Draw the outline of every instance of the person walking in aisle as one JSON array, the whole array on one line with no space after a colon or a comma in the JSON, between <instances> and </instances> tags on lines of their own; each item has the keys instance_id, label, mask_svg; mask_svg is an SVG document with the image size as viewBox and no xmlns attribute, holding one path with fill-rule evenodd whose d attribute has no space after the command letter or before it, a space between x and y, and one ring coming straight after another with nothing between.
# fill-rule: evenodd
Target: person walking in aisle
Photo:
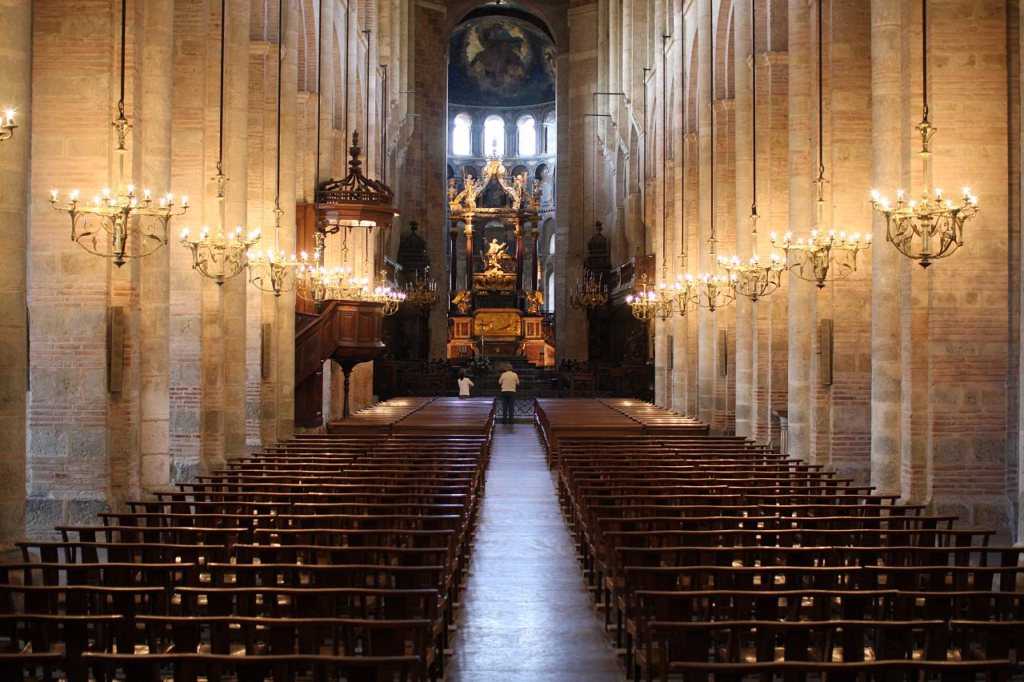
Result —
<instances>
[{"instance_id":1,"label":"person walking in aisle","mask_svg":"<svg viewBox=\"0 0 1024 682\"><path fill-rule=\"evenodd\" d=\"M512 370L511 364L505 364L505 371L499 378L499 383L501 392L503 411L503 424L513 424L516 392L520 382L518 375Z\"/></svg>"},{"instance_id":2,"label":"person walking in aisle","mask_svg":"<svg viewBox=\"0 0 1024 682\"><path fill-rule=\"evenodd\" d=\"M465 369L460 369L458 380L459 396L460 399L465 399L470 397L470 390L474 385L473 381L467 376Z\"/></svg>"}]
</instances>

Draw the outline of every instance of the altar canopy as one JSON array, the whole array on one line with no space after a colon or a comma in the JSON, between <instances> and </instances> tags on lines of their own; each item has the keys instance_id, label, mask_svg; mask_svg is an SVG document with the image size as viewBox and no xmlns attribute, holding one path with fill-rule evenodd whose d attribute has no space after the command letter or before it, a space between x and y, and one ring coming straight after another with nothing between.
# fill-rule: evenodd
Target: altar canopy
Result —
<instances>
[{"instance_id":1,"label":"altar canopy","mask_svg":"<svg viewBox=\"0 0 1024 682\"><path fill-rule=\"evenodd\" d=\"M451 248L450 281L452 297L448 358L462 359L476 355L523 355L536 365L552 364L554 359L553 339L545 337L545 321L541 312L543 298L538 288L538 262L539 210L541 197L540 180L534 179L531 185L526 172L510 176L500 156L492 154L478 179L466 174L459 189L455 177L449 180L448 198ZM510 254L508 243L493 238L480 255L484 268L477 273L474 249L474 229L496 220L513 229L514 249ZM527 229L530 233L532 258L528 277L524 272L525 249L524 238ZM464 278L459 277L459 228L461 224L464 241ZM493 194L499 191L504 200L481 205L481 196L486 192Z\"/></svg>"}]
</instances>

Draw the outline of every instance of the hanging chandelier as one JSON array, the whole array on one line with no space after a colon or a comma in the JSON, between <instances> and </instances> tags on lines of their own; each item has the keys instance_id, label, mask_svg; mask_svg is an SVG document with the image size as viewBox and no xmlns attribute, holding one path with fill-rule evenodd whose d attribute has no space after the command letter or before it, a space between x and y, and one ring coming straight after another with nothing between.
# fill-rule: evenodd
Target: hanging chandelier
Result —
<instances>
[{"instance_id":1,"label":"hanging chandelier","mask_svg":"<svg viewBox=\"0 0 1024 682\"><path fill-rule=\"evenodd\" d=\"M897 190L895 205L875 189L871 193L871 202L874 210L886 219L886 238L903 255L916 261L926 269L933 261L950 256L963 245L963 225L979 211L978 198L966 185L962 189L962 195L955 201L944 197L941 189L935 188L932 195L933 175L931 142L936 130L929 120L928 87L928 27L927 0L922 0L922 65L923 119L916 127L921 139L920 155L923 163L923 188L917 199L907 199L903 190Z\"/></svg>"},{"instance_id":2,"label":"hanging chandelier","mask_svg":"<svg viewBox=\"0 0 1024 682\"><path fill-rule=\"evenodd\" d=\"M663 321L667 320L675 311L677 301L676 284L668 285L667 248L667 124L667 74L668 70L667 59L667 46L670 35L663 35L662 66L662 86L661 108L662 120L661 197L662 257L661 278L655 287L656 292L654 316ZM685 316L685 306L680 313Z\"/></svg>"},{"instance_id":3,"label":"hanging chandelier","mask_svg":"<svg viewBox=\"0 0 1024 682\"><path fill-rule=\"evenodd\" d=\"M596 273L584 268L583 277L578 279L574 290L570 295L570 303L574 309L594 309L606 304L609 299L600 273Z\"/></svg>"},{"instance_id":4,"label":"hanging chandelier","mask_svg":"<svg viewBox=\"0 0 1024 682\"><path fill-rule=\"evenodd\" d=\"M631 294L626 296L626 302L629 306L633 317L641 321L647 321L654 317L658 304L657 300L658 296L656 292L649 286L646 274L641 277L641 291L637 293Z\"/></svg>"},{"instance_id":5,"label":"hanging chandelier","mask_svg":"<svg viewBox=\"0 0 1024 682\"><path fill-rule=\"evenodd\" d=\"M688 288L694 304L699 307L714 312L719 308L727 306L735 300L736 294L735 284L738 276L733 273L722 275L711 272L704 272L691 279L692 283ZM710 200L709 235L708 241L710 258L713 269L718 263L716 256L717 239L716 226L716 206L715 189L716 185L715 162L715 154L711 153L709 157ZM713 146L715 138L714 92L712 85L709 128L711 141ZM710 83L715 84L714 69L714 59L710 63ZM710 48L714 55L713 24L710 28Z\"/></svg>"},{"instance_id":6,"label":"hanging chandelier","mask_svg":"<svg viewBox=\"0 0 1024 682\"><path fill-rule=\"evenodd\" d=\"M776 291L781 285L781 276L786 269L785 264L776 254L772 253L767 261L762 262L759 255L755 253L746 263L742 263L737 255L730 258L719 256L719 264L728 274L736 295L748 298L754 302Z\"/></svg>"},{"instance_id":7,"label":"hanging chandelier","mask_svg":"<svg viewBox=\"0 0 1024 682\"><path fill-rule=\"evenodd\" d=\"M649 285L647 271L641 274L641 290L627 296L625 300L635 319L646 322L657 316L664 314L664 295L659 297L659 293ZM644 108L640 166L643 170L640 184L641 224L643 228L642 239L644 262L644 268L647 268L646 256L647 234L646 205L646 154L647 132L647 90L648 82L647 73L651 69L644 66L642 79Z\"/></svg>"},{"instance_id":8,"label":"hanging chandelier","mask_svg":"<svg viewBox=\"0 0 1024 682\"><path fill-rule=\"evenodd\" d=\"M435 306L438 300L437 287L437 283L433 278L429 278L430 267L426 266L423 270L421 275L417 270L413 282L407 282L405 291L406 301L420 309L426 315L431 308Z\"/></svg>"},{"instance_id":9,"label":"hanging chandelier","mask_svg":"<svg viewBox=\"0 0 1024 682\"><path fill-rule=\"evenodd\" d=\"M0 143L9 140L13 135L14 130L18 127L14 121L14 111L11 109L7 109L0 118Z\"/></svg>"},{"instance_id":10,"label":"hanging chandelier","mask_svg":"<svg viewBox=\"0 0 1024 682\"><path fill-rule=\"evenodd\" d=\"M786 263L792 275L802 280L814 282L819 289L824 288L830 275L832 280L844 279L857 269L857 254L871 246L871 235L856 233L848 234L844 231L812 229L809 238L799 237L794 240L792 232L786 232L781 241L775 231L770 234L772 246L783 250L786 255ZM816 202L817 219L816 225L821 226L825 225L826 206L824 192L826 182L824 160L823 27L822 4L819 0L817 13L818 31L818 176L815 182L817 195Z\"/></svg>"},{"instance_id":11,"label":"hanging chandelier","mask_svg":"<svg viewBox=\"0 0 1024 682\"><path fill-rule=\"evenodd\" d=\"M815 282L818 288L824 288L830 272L833 280L843 279L857 269L857 254L871 246L871 234L867 233L863 236L858 233L848 235L844 232L811 230L809 240L801 237L794 240L791 232L786 232L780 242L776 233L771 233L771 244L786 253L790 273L798 278Z\"/></svg>"},{"instance_id":12,"label":"hanging chandelier","mask_svg":"<svg viewBox=\"0 0 1024 682\"><path fill-rule=\"evenodd\" d=\"M736 292L735 287L737 276L733 274L723 275L704 273L696 276L692 291L692 297L694 304L701 308L705 308L712 312L731 303L735 300Z\"/></svg>"},{"instance_id":13,"label":"hanging chandelier","mask_svg":"<svg viewBox=\"0 0 1024 682\"><path fill-rule=\"evenodd\" d=\"M220 223L215 233L204 226L197 237L192 238L188 227L182 230L180 244L191 251L193 269L219 286L242 273L247 267L249 254L253 246L260 241L260 230L254 230L246 234L242 226L238 226L232 231L224 232L225 216L226 186L229 180L223 171L224 151L224 113L226 65L225 60L226 48L227 0L222 0L221 8L220 82L219 105L219 147L216 175L211 179L216 183L217 191L216 198Z\"/></svg>"},{"instance_id":14,"label":"hanging chandelier","mask_svg":"<svg viewBox=\"0 0 1024 682\"><path fill-rule=\"evenodd\" d=\"M175 210L174 197L169 193L154 201L150 189L144 189L139 197L133 183L125 183L125 156L128 150L127 139L132 128L125 114L127 0L122 0L121 15L120 90L117 117L112 124L117 136L118 183L115 190L106 187L89 202L80 201L80 192L76 189L69 192L66 201L60 201L58 189L51 190L50 202L56 210L69 214L71 221L71 239L88 252L101 257L111 258L115 266L121 267L130 259L144 257L153 253L168 242L168 225L171 218L184 214L188 207L188 196L183 196L179 210ZM9 139L14 129L13 112L8 110L0 139Z\"/></svg>"},{"instance_id":15,"label":"hanging chandelier","mask_svg":"<svg viewBox=\"0 0 1024 682\"><path fill-rule=\"evenodd\" d=\"M296 288L295 272L301 263L293 253L289 258L280 247L280 223L283 212L280 206L281 168L282 74L284 54L284 2L279 2L278 33L276 137L276 162L274 220L274 249L268 249L247 254L250 283L260 290L278 297L282 292L291 291ZM308 258L303 253L303 261Z\"/></svg>"},{"instance_id":16,"label":"hanging chandelier","mask_svg":"<svg viewBox=\"0 0 1024 682\"><path fill-rule=\"evenodd\" d=\"M730 258L719 256L718 261L719 265L727 274L736 296L743 296L755 303L760 299L773 293L781 287L782 274L786 269L786 263L772 252L767 260L762 261L758 252L758 222L760 217L757 211L757 74L756 59L751 58L751 170L752 192L751 214L749 218L753 243L753 255L744 263L737 254ZM754 3L751 3L750 20L751 29L750 42L752 55L756 54L756 16ZM708 305L712 310L716 307Z\"/></svg>"}]
</instances>

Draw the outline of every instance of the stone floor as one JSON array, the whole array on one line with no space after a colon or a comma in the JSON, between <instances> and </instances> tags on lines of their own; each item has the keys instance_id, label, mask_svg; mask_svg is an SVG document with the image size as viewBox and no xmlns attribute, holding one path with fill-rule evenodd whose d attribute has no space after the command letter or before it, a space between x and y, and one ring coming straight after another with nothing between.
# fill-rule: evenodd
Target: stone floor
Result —
<instances>
[{"instance_id":1,"label":"stone floor","mask_svg":"<svg viewBox=\"0 0 1024 682\"><path fill-rule=\"evenodd\" d=\"M622 680L612 650L593 611L559 507L553 481L533 425L520 423L513 426L497 426L468 585L463 595L461 612L445 682L606 682Z\"/></svg>"}]
</instances>

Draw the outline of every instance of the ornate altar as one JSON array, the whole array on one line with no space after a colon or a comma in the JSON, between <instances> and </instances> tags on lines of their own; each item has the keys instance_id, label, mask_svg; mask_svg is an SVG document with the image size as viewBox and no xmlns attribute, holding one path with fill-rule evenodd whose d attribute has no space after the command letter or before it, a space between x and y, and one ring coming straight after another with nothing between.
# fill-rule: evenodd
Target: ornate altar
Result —
<instances>
[{"instance_id":1,"label":"ornate altar","mask_svg":"<svg viewBox=\"0 0 1024 682\"><path fill-rule=\"evenodd\" d=\"M456 178L449 179L448 202L451 246L450 281L451 299L448 349L448 358L459 362L479 354L497 356L523 355L536 364L552 364L554 356L551 334L545 336L542 312L543 299L538 289L538 260L537 249L540 195L540 181L534 179L531 192L526 172L510 177L500 157L492 156L479 179L466 175L459 189ZM479 253L479 261L474 251L474 225L498 222L513 229L515 251L510 253L510 243L493 238ZM525 266L524 236L528 228L532 241L532 265ZM480 206L481 195L504 197L499 205ZM460 250L464 255L465 278L459 278ZM460 224L465 241L463 250L459 246Z\"/></svg>"}]
</instances>

